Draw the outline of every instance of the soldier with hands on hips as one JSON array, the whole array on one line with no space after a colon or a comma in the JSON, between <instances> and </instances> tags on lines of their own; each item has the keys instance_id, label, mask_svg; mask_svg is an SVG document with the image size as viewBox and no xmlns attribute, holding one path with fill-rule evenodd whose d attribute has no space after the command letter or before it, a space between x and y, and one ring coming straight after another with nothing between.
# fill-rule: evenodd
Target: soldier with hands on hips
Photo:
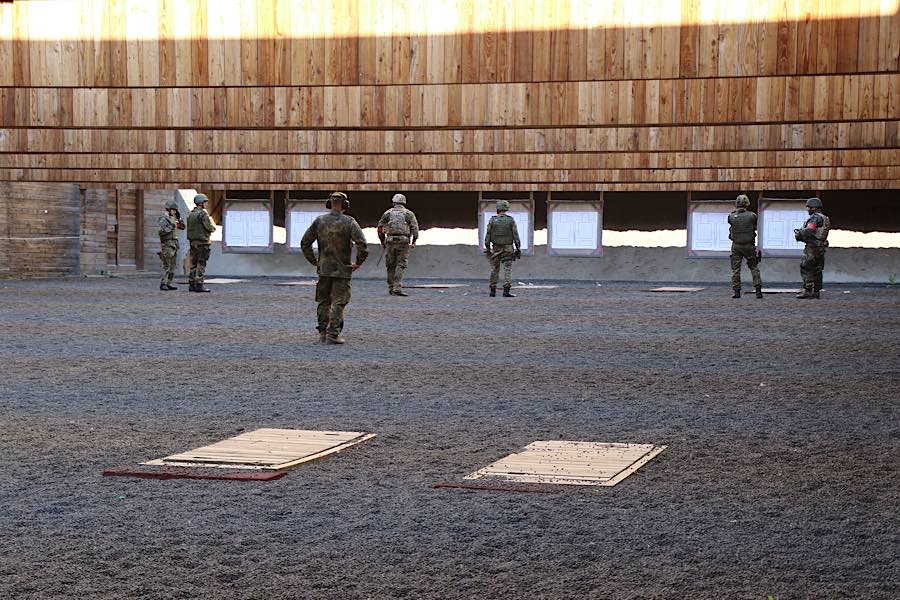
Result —
<instances>
[{"instance_id":1,"label":"soldier with hands on hips","mask_svg":"<svg viewBox=\"0 0 900 600\"><path fill-rule=\"evenodd\" d=\"M362 230L355 219L344 214L344 210L349 209L350 203L347 195L342 192L333 192L325 204L330 212L315 218L301 239L301 249L308 262L317 267L318 281L316 286L317 326L320 342L331 344L341 344L346 343L341 334L344 323L344 311L351 298L351 274L362 265L369 253ZM356 245L356 261L352 262L352 248ZM313 250L313 242L318 243L318 258Z\"/></svg>"}]
</instances>

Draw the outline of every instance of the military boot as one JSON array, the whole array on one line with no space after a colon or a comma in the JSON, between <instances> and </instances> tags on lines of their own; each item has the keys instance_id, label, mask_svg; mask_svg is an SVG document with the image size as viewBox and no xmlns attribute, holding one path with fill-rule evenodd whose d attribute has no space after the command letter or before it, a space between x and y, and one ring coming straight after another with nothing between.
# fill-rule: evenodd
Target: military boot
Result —
<instances>
[{"instance_id":1,"label":"military boot","mask_svg":"<svg viewBox=\"0 0 900 600\"><path fill-rule=\"evenodd\" d=\"M800 299L811 299L819 296L813 292L811 288L804 288L802 293L795 296L795 298Z\"/></svg>"},{"instance_id":2,"label":"military boot","mask_svg":"<svg viewBox=\"0 0 900 600\"><path fill-rule=\"evenodd\" d=\"M322 331L320 331L319 333L318 331L319 338L319 342L321 343L325 343L326 341L327 336L326 332Z\"/></svg>"},{"instance_id":3,"label":"military boot","mask_svg":"<svg viewBox=\"0 0 900 600\"><path fill-rule=\"evenodd\" d=\"M406 297L409 295L406 293L401 289L397 289L392 292L394 296L399 296Z\"/></svg>"},{"instance_id":4,"label":"military boot","mask_svg":"<svg viewBox=\"0 0 900 600\"><path fill-rule=\"evenodd\" d=\"M510 290L511 290L511 286L504 286L503 289L503 297L516 297L516 295L513 295Z\"/></svg>"},{"instance_id":5,"label":"military boot","mask_svg":"<svg viewBox=\"0 0 900 600\"><path fill-rule=\"evenodd\" d=\"M761 299L763 298L762 287L760 286L756 286L755 289L755 294L757 299Z\"/></svg>"},{"instance_id":6,"label":"military boot","mask_svg":"<svg viewBox=\"0 0 900 600\"><path fill-rule=\"evenodd\" d=\"M496 286L490 286L489 296L492 297L496 297Z\"/></svg>"},{"instance_id":7,"label":"military boot","mask_svg":"<svg viewBox=\"0 0 900 600\"><path fill-rule=\"evenodd\" d=\"M195 290L195 284L193 281L189 281L189 285L188 289L190 292L194 292Z\"/></svg>"},{"instance_id":8,"label":"military boot","mask_svg":"<svg viewBox=\"0 0 900 600\"><path fill-rule=\"evenodd\" d=\"M161 283L159 287L160 290L163 291L168 291L169 289L169 287L165 284Z\"/></svg>"},{"instance_id":9,"label":"military boot","mask_svg":"<svg viewBox=\"0 0 900 600\"><path fill-rule=\"evenodd\" d=\"M204 287L203 284L195 284L194 288L192 291L200 293L209 293L212 291L211 290Z\"/></svg>"},{"instance_id":10,"label":"military boot","mask_svg":"<svg viewBox=\"0 0 900 600\"><path fill-rule=\"evenodd\" d=\"M732 298L735 299L741 298L741 289L740 287L737 287L733 288L733 294Z\"/></svg>"},{"instance_id":11,"label":"military boot","mask_svg":"<svg viewBox=\"0 0 900 600\"><path fill-rule=\"evenodd\" d=\"M326 344L345 344L345 339L338 334L327 334L325 340Z\"/></svg>"},{"instance_id":12,"label":"military boot","mask_svg":"<svg viewBox=\"0 0 900 600\"><path fill-rule=\"evenodd\" d=\"M176 286L171 285L171 283L167 283L166 286L167 290L176 290L179 288Z\"/></svg>"}]
</instances>

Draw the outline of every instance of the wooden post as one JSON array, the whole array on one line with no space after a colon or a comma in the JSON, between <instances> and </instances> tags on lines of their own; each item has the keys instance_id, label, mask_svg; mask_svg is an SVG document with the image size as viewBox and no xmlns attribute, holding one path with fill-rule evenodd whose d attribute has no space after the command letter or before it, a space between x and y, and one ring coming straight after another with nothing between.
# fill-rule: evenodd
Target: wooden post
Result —
<instances>
[{"instance_id":1,"label":"wooden post","mask_svg":"<svg viewBox=\"0 0 900 600\"><path fill-rule=\"evenodd\" d=\"M144 227L144 190L140 189L136 191L136 218L135 227L136 231L135 240L135 254L136 270L144 270L145 266L144 253L145 236Z\"/></svg>"}]
</instances>

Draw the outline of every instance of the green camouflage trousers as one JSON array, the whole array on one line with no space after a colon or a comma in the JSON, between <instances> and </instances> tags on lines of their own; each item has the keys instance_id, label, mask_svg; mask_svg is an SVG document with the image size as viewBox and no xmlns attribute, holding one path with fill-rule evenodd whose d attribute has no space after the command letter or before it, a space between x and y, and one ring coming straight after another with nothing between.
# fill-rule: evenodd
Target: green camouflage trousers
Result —
<instances>
[{"instance_id":1,"label":"green camouflage trousers","mask_svg":"<svg viewBox=\"0 0 900 600\"><path fill-rule=\"evenodd\" d=\"M762 285L755 245L751 244L732 244L730 259L732 272L731 279L732 288L741 288L741 274L742 262L746 259L747 265L751 272L754 287L761 287Z\"/></svg>"},{"instance_id":2,"label":"green camouflage trousers","mask_svg":"<svg viewBox=\"0 0 900 600\"><path fill-rule=\"evenodd\" d=\"M514 258L514 249L513 245L502 245L492 244L492 252L489 256L489 261L492 268L490 276L490 287L496 287L499 279L499 270L502 262L504 273L504 287L510 287L512 283L511 269Z\"/></svg>"},{"instance_id":3,"label":"green camouflage trousers","mask_svg":"<svg viewBox=\"0 0 900 600\"><path fill-rule=\"evenodd\" d=\"M806 244L800 266L804 288L809 290L820 291L823 286L823 271L825 263L825 249L811 244Z\"/></svg>"},{"instance_id":4,"label":"green camouflage trousers","mask_svg":"<svg viewBox=\"0 0 900 600\"><path fill-rule=\"evenodd\" d=\"M189 283L201 286L204 282L204 276L206 267L210 254L210 247L209 243L192 241L190 244L190 252L191 266L189 276Z\"/></svg>"},{"instance_id":5,"label":"green camouflage trousers","mask_svg":"<svg viewBox=\"0 0 900 600\"><path fill-rule=\"evenodd\" d=\"M410 251L410 246L408 242L386 242L385 249L385 263L387 274L387 283L390 291L400 291L402 287L402 282L408 263L408 259Z\"/></svg>"},{"instance_id":6,"label":"green camouflage trousers","mask_svg":"<svg viewBox=\"0 0 900 600\"><path fill-rule=\"evenodd\" d=\"M332 335L338 335L342 330L344 322L344 311L351 298L351 278L330 277L320 276L317 283L316 290L317 312L317 330Z\"/></svg>"},{"instance_id":7,"label":"green camouflage trousers","mask_svg":"<svg viewBox=\"0 0 900 600\"><path fill-rule=\"evenodd\" d=\"M175 273L178 250L178 246L177 242L164 242L159 254L162 266L162 270L160 283L163 285L171 284Z\"/></svg>"}]
</instances>

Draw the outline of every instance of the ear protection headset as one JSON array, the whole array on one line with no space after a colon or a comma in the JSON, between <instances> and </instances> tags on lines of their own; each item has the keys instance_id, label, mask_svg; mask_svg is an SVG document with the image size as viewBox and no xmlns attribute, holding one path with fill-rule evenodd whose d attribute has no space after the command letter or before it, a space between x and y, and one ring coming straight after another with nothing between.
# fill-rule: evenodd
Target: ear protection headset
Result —
<instances>
[{"instance_id":1,"label":"ear protection headset","mask_svg":"<svg viewBox=\"0 0 900 600\"><path fill-rule=\"evenodd\" d=\"M331 210L332 206L331 198L340 198L342 201L344 211L345 210L349 210L350 206L350 201L348 197L345 193L341 192L332 192L326 202L325 207Z\"/></svg>"}]
</instances>

